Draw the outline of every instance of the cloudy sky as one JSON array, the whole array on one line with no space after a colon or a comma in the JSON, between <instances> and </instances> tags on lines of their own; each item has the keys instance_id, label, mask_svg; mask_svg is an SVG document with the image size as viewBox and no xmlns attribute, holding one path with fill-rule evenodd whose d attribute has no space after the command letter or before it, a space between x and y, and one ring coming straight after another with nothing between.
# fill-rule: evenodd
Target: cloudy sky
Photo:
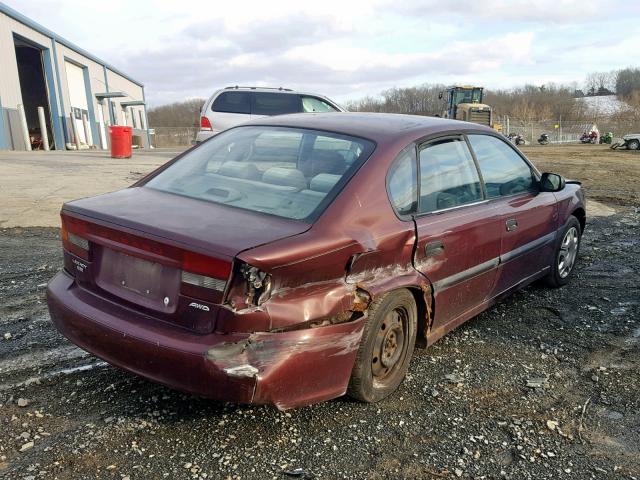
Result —
<instances>
[{"instance_id":1,"label":"cloudy sky","mask_svg":"<svg viewBox=\"0 0 640 480\"><path fill-rule=\"evenodd\" d=\"M193 97L206 97L219 87L230 85L283 86L326 94L340 101L374 95L387 88L411 86L423 83L473 83L492 88L505 88L526 83L581 82L588 72L617 69L640 64L640 0L539 0L535 2L520 0L400 0L247 1L221 1L79 0L4 0L7 4L144 83L149 105L154 106Z\"/></svg>"}]
</instances>

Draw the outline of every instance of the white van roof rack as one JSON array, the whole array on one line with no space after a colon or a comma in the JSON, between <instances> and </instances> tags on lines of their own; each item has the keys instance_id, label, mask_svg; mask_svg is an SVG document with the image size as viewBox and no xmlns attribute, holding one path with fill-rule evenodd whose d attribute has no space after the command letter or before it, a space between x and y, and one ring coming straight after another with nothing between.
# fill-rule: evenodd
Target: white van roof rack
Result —
<instances>
[{"instance_id":1,"label":"white van roof rack","mask_svg":"<svg viewBox=\"0 0 640 480\"><path fill-rule=\"evenodd\" d=\"M236 89L249 89L254 90L259 89L264 90L268 90L285 91L289 92L293 91L292 89L280 87L264 87L246 86L242 86L234 85L236 86L231 86L225 87L225 90Z\"/></svg>"}]
</instances>

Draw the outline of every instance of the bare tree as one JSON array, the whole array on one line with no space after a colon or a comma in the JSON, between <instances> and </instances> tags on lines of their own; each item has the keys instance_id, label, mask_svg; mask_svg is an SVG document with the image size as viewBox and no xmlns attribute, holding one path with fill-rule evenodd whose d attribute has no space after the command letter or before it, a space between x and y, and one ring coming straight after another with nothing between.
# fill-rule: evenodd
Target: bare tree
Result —
<instances>
[{"instance_id":1,"label":"bare tree","mask_svg":"<svg viewBox=\"0 0 640 480\"><path fill-rule=\"evenodd\" d=\"M618 72L616 80L616 92L620 98L626 99L633 96L634 92L640 92L640 69L636 68L626 68Z\"/></svg>"},{"instance_id":2,"label":"bare tree","mask_svg":"<svg viewBox=\"0 0 640 480\"><path fill-rule=\"evenodd\" d=\"M406 88L394 88L382 91L379 98L368 96L356 101L348 102L347 109L354 111L363 111L397 113L424 115L432 115L441 114L443 109L443 101L438 98L440 92L446 88L442 85L423 85L419 86Z\"/></svg>"},{"instance_id":3,"label":"bare tree","mask_svg":"<svg viewBox=\"0 0 640 480\"><path fill-rule=\"evenodd\" d=\"M616 89L616 83L618 72L616 71L610 71L608 72L593 72L588 74L585 80L585 90L588 95L612 95Z\"/></svg>"},{"instance_id":4,"label":"bare tree","mask_svg":"<svg viewBox=\"0 0 640 480\"><path fill-rule=\"evenodd\" d=\"M149 126L153 127L195 127L199 126L200 120L200 112L205 100L203 99L190 99L182 102L178 102L153 108L148 111Z\"/></svg>"}]
</instances>

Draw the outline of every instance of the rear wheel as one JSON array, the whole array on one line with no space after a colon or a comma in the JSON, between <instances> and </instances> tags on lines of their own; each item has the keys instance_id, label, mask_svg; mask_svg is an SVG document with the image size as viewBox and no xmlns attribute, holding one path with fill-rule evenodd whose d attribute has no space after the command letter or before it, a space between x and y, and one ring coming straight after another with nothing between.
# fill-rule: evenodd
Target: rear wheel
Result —
<instances>
[{"instance_id":1,"label":"rear wheel","mask_svg":"<svg viewBox=\"0 0 640 480\"><path fill-rule=\"evenodd\" d=\"M572 216L567 222L562 232L560 241L556 247L554 258L551 267L551 271L545 279L547 285L556 288L566 285L571 277L578 256L581 238L581 226L576 217Z\"/></svg>"},{"instance_id":2,"label":"rear wheel","mask_svg":"<svg viewBox=\"0 0 640 480\"><path fill-rule=\"evenodd\" d=\"M347 392L350 396L365 402L376 402L382 400L396 390L404 378L415 346L417 323L417 309L414 298L410 292L404 289L388 293L372 303L368 310L369 317L366 324Z\"/></svg>"}]
</instances>

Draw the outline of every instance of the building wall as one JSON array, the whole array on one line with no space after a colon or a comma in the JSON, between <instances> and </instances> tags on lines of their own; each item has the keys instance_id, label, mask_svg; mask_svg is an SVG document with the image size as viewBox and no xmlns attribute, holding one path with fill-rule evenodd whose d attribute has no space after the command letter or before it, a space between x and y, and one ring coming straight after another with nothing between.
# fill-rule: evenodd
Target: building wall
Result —
<instances>
[{"instance_id":1,"label":"building wall","mask_svg":"<svg viewBox=\"0 0 640 480\"><path fill-rule=\"evenodd\" d=\"M43 48L44 54L49 56L53 60L52 48L53 44L51 39L0 12L0 114L3 118L0 122L0 127L3 126L3 131L0 131L0 149L14 148L19 149L26 149L21 134L15 131L19 127L17 111L18 105L22 103L22 94L19 80L14 41L14 33ZM55 77L49 80L52 84L49 88L58 91L57 81ZM51 105L52 112L59 109L59 97L55 94L55 107ZM50 97L50 104L54 100Z\"/></svg>"},{"instance_id":2,"label":"building wall","mask_svg":"<svg viewBox=\"0 0 640 480\"><path fill-rule=\"evenodd\" d=\"M126 96L112 99L115 105L114 112L117 117L116 122L119 125L124 125L123 116L123 110L120 103L135 101L145 101L143 87L106 68L109 91L116 91L123 92ZM146 130L147 126L146 121L146 112L143 106L132 106L126 108L126 125L134 128L133 135L139 137L144 147L148 147L148 139ZM142 114L142 119L144 122L144 126L140 126L140 111ZM135 115L136 121L132 120Z\"/></svg>"},{"instance_id":3,"label":"building wall","mask_svg":"<svg viewBox=\"0 0 640 480\"><path fill-rule=\"evenodd\" d=\"M87 99L88 109L88 119L90 123L92 131L93 143L98 146L100 145L98 126L97 108L100 106L95 94L107 91L106 84L104 77L104 67L100 64L82 55L67 47L56 42L57 62L59 70L60 82L62 86L62 94L65 116L64 121L68 132L72 131L69 115L71 111L71 105L66 63L68 61L86 70L85 79L90 92L90 98ZM70 139L70 135L66 138Z\"/></svg>"},{"instance_id":4,"label":"building wall","mask_svg":"<svg viewBox=\"0 0 640 480\"><path fill-rule=\"evenodd\" d=\"M100 140L98 108L104 112L105 130L111 122L106 99L101 102L95 95L99 93L112 92L124 92L126 97L110 99L116 104L115 112L118 117L114 123L122 124L120 102L144 101L144 91L141 85L127 78L99 60L39 25L33 25L30 21L0 2L0 29L0 149L25 149L21 134L16 129L22 130L18 121L17 106L22 102L14 42L14 33L41 48L43 52L48 93L55 139L50 139L50 142L56 141L56 148L63 149L65 144L72 141L70 118L71 108L65 61L69 61L84 69L87 89L88 118L91 128L93 141L99 148ZM142 146L148 146L146 129L147 123L144 106L128 107L129 114L128 125L134 126L130 114L136 114L136 120L134 134L143 139ZM138 110L143 113L144 126L140 125Z\"/></svg>"}]
</instances>

